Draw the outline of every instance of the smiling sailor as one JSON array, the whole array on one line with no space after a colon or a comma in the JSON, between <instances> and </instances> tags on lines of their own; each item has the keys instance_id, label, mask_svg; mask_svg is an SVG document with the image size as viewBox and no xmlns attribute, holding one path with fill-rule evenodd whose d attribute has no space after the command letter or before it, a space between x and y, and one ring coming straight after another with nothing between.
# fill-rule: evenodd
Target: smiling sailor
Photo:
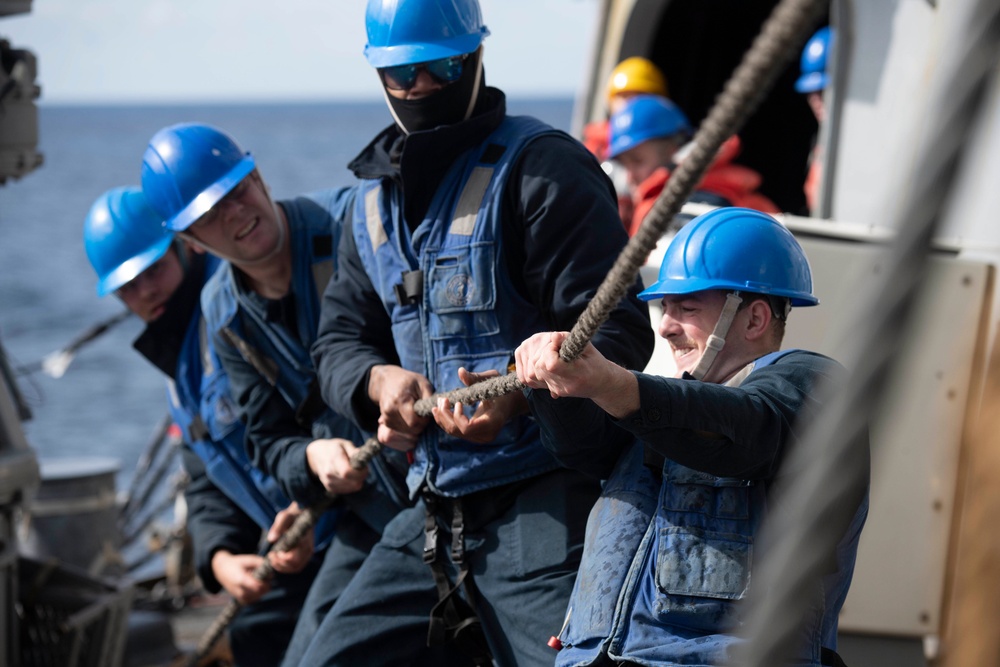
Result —
<instances>
[{"instance_id":1,"label":"smiling sailor","mask_svg":"<svg viewBox=\"0 0 1000 667\"><path fill-rule=\"evenodd\" d=\"M792 234L767 214L744 208L721 208L695 218L677 233L665 253L658 281L638 295L645 300L662 299L663 315L658 331L672 349L679 377L667 378L624 370L590 345L576 361L564 364L557 355L566 332L540 333L527 340L516 352L518 378L532 389L528 400L542 428L543 443L564 463L608 479L588 526L587 546L563 633L552 643L562 647L557 665L733 665L746 597L753 584L754 563L767 556L757 538L762 521L775 510L768 496L788 449L797 446L805 423L820 407L815 386L844 372L837 362L818 354L794 349L779 351L791 309L816 305L808 261ZM801 626L796 666L842 665L835 652L838 615L851 581L860 533L868 511L867 475L852 500L853 519L844 532L826 574L815 583L816 599Z\"/></svg>"},{"instance_id":2,"label":"smiling sailor","mask_svg":"<svg viewBox=\"0 0 1000 667\"><path fill-rule=\"evenodd\" d=\"M143 158L142 183L149 202L165 218L167 227L189 242L197 253L209 252L226 260L205 286L200 297L208 332L230 381L231 392L246 424L246 443L252 463L275 478L286 495L303 506L311 506L329 493L346 494L333 507L338 514L336 532L310 596L309 606L289 648L289 660L309 642L321 618L346 585L390 519L407 501L403 479L406 458L394 452L374 458L369 471L353 470L348 461L362 437L354 425L322 403L309 353L319 322L319 296L336 267L334 252L345 218L350 215L354 191L350 188L333 189L281 201L273 200L252 156L221 130L204 124L186 123L163 128L152 137Z\"/></svg>"}]
</instances>

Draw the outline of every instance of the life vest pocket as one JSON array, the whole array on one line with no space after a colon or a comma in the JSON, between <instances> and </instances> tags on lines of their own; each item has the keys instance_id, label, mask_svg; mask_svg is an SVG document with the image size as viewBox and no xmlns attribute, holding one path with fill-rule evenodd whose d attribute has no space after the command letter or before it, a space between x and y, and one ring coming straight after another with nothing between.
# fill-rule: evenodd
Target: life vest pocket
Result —
<instances>
[{"instance_id":1,"label":"life vest pocket","mask_svg":"<svg viewBox=\"0 0 1000 667\"><path fill-rule=\"evenodd\" d=\"M431 338L437 340L449 338L472 338L496 334L500 332L499 322L494 311L496 304L495 251L493 243L483 243L447 249L436 255L428 270L428 281L429 333Z\"/></svg>"},{"instance_id":2,"label":"life vest pocket","mask_svg":"<svg viewBox=\"0 0 1000 667\"><path fill-rule=\"evenodd\" d=\"M747 520L750 515L750 492L755 483L751 480L715 476L694 470L667 460L663 470L664 489L661 502L663 509L670 511L698 513L711 518L733 520Z\"/></svg>"},{"instance_id":3,"label":"life vest pocket","mask_svg":"<svg viewBox=\"0 0 1000 667\"><path fill-rule=\"evenodd\" d=\"M668 526L660 528L656 573L657 586L664 594L732 600L738 600L745 597L749 584L752 549L751 537L737 534L717 532L689 527Z\"/></svg>"}]
</instances>

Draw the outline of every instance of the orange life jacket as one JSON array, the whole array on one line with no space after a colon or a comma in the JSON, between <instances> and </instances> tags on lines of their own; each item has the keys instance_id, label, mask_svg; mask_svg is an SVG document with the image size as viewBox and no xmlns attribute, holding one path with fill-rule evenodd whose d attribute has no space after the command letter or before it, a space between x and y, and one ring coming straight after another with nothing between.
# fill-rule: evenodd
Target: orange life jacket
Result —
<instances>
[{"instance_id":1,"label":"orange life jacket","mask_svg":"<svg viewBox=\"0 0 1000 667\"><path fill-rule=\"evenodd\" d=\"M590 122L584 127L583 134L583 143L588 150L597 157L599 161L606 161L609 148L609 124L608 120Z\"/></svg>"},{"instance_id":2,"label":"orange life jacket","mask_svg":"<svg viewBox=\"0 0 1000 667\"><path fill-rule=\"evenodd\" d=\"M756 191L762 180L760 174L753 169L731 162L741 151L740 139L734 135L725 141L717 153L716 157L695 189L724 198L733 206L746 207L769 213L781 213L780 209L766 196ZM627 228L630 236L634 235L668 181L672 171L666 167L660 167L637 187L633 195L634 211L631 223Z\"/></svg>"}]
</instances>

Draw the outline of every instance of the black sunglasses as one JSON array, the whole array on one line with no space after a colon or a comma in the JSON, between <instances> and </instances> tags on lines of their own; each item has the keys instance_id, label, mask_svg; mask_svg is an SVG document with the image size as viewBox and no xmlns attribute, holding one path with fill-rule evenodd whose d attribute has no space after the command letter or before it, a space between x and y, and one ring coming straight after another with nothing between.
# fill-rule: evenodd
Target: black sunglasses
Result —
<instances>
[{"instance_id":1,"label":"black sunglasses","mask_svg":"<svg viewBox=\"0 0 1000 667\"><path fill-rule=\"evenodd\" d=\"M448 84L453 83L461 77L468 54L439 59L421 63L409 64L386 67L377 69L385 86L391 90L405 91L410 89L415 85L419 70L425 70L437 83Z\"/></svg>"}]
</instances>

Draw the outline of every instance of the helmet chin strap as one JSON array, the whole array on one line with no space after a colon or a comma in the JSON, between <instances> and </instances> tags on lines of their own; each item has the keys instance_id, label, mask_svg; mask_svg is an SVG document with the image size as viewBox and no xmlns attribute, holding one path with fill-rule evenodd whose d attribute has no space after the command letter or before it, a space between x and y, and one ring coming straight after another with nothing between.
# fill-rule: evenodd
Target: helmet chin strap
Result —
<instances>
[{"instance_id":1,"label":"helmet chin strap","mask_svg":"<svg viewBox=\"0 0 1000 667\"><path fill-rule=\"evenodd\" d=\"M725 303L713 330L708 339L705 350L691 374L696 380L703 380L714 363L719 353L725 345L725 340L738 308L742 301L738 291L727 293Z\"/></svg>"}]
</instances>

